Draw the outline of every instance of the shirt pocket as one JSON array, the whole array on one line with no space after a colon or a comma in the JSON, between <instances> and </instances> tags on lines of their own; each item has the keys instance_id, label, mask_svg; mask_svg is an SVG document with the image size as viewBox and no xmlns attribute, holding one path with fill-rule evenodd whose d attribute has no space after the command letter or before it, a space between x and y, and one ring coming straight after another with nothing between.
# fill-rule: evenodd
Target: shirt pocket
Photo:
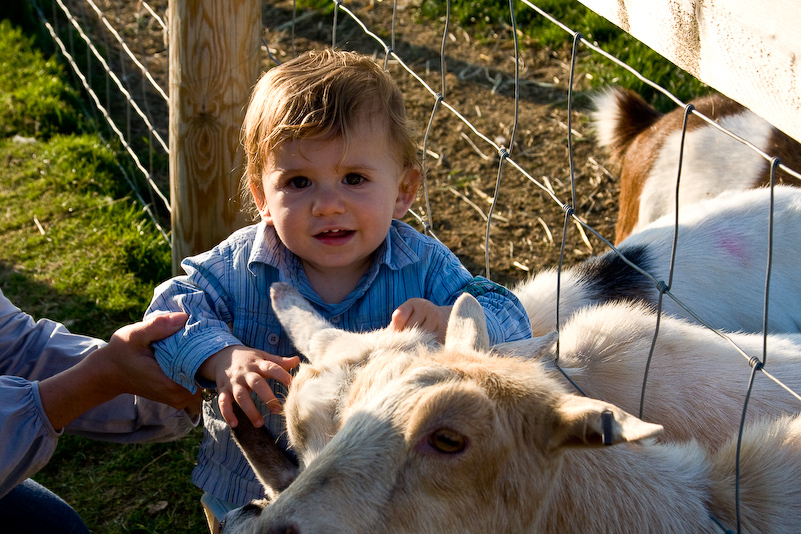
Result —
<instances>
[{"instance_id":1,"label":"shirt pocket","mask_svg":"<svg viewBox=\"0 0 801 534\"><path fill-rule=\"evenodd\" d=\"M233 334L247 346L280 356L290 356L298 353L289 338L275 314L250 310L240 307L237 311L232 327Z\"/></svg>"}]
</instances>

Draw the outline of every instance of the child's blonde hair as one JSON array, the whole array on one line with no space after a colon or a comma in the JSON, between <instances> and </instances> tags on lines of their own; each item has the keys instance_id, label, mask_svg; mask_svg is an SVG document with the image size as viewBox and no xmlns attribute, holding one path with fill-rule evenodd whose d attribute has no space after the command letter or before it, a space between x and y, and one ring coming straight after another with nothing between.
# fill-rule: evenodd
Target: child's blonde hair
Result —
<instances>
[{"instance_id":1,"label":"child's blonde hair","mask_svg":"<svg viewBox=\"0 0 801 534\"><path fill-rule=\"evenodd\" d=\"M243 184L243 198L252 204L251 186L261 189L262 172L270 154L285 143L301 139L326 139L342 135L346 147L354 123L366 113L383 120L388 130L390 144L398 149L397 155L404 168L420 167L413 133L407 121L403 95L386 71L370 58L353 52L325 50L307 52L266 72L255 85L243 123L243 140L247 161ZM415 180L401 184L404 191L415 192L422 178L419 173L406 173Z\"/></svg>"}]
</instances>

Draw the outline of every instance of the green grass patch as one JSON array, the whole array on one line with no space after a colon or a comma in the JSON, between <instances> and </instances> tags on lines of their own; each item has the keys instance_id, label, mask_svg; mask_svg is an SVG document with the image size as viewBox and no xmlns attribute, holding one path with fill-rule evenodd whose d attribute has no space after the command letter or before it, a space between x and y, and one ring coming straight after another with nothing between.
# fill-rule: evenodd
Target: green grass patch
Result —
<instances>
[{"instance_id":1,"label":"green grass patch","mask_svg":"<svg viewBox=\"0 0 801 534\"><path fill-rule=\"evenodd\" d=\"M0 135L5 136L17 134L25 136L48 137L56 132L62 133L75 131L78 125L79 116L75 108L77 93L64 80L63 67L54 59L31 53L33 39L23 35L21 30L13 25L7 20L1 20L0 25L0 106Z\"/></svg>"},{"instance_id":2,"label":"green grass patch","mask_svg":"<svg viewBox=\"0 0 801 534\"><path fill-rule=\"evenodd\" d=\"M6 170L0 177L0 189L5 215L0 221L0 230L7 240L0 259L15 276L3 291L20 306L26 305L26 309L48 311L53 319L67 321L74 331L106 338L122 324L140 320L152 294L154 284L170 275L170 250L168 244L145 214L140 205L126 195L113 152L92 135L57 136L47 141L21 144L7 139L0 142L0 151L6 163ZM41 291L26 290L21 280L28 280L46 288ZM65 302L56 309L45 302L52 295Z\"/></svg>"},{"instance_id":3,"label":"green grass patch","mask_svg":"<svg viewBox=\"0 0 801 534\"><path fill-rule=\"evenodd\" d=\"M76 509L93 532L108 534L126 533L195 534L208 532L199 502L202 492L189 482L198 449L202 430L197 428L180 441L171 443L122 445L95 441L69 436L63 437L52 460L36 478L65 499Z\"/></svg>"},{"instance_id":4,"label":"green grass patch","mask_svg":"<svg viewBox=\"0 0 801 534\"><path fill-rule=\"evenodd\" d=\"M140 320L157 284L171 275L170 246L132 196L120 168L116 152L93 133L80 133L80 124L90 124L75 112L76 93L66 84L63 69L34 46L34 41L5 20L0 25L0 227L4 242L0 250L0 287L13 303L36 318L45 317L63 322L74 332L106 339L120 326ZM199 500L201 492L189 481L201 437L200 427L178 442L159 444L118 445L63 435L53 458L34 478L53 490L75 507L92 531L101 533L195 533L207 531Z\"/></svg>"}]
</instances>

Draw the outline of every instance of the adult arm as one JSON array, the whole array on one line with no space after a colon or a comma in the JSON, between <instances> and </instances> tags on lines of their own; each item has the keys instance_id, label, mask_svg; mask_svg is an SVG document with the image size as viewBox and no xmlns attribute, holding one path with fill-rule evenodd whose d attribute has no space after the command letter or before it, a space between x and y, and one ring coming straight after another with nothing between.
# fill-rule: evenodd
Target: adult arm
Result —
<instances>
[{"instance_id":1,"label":"adult arm","mask_svg":"<svg viewBox=\"0 0 801 534\"><path fill-rule=\"evenodd\" d=\"M40 469L48 462L54 451L61 433L54 430L44 414L38 392L37 384L19 377L9 376L0 376L0 443L3 443L0 456L0 498L14 487Z\"/></svg>"},{"instance_id":2,"label":"adult arm","mask_svg":"<svg viewBox=\"0 0 801 534\"><path fill-rule=\"evenodd\" d=\"M188 391L166 377L153 357L151 343L173 334L183 326L187 318L186 314L177 313L161 316L155 316L144 322L123 327L114 334L108 344L96 350L74 366L39 383L39 392L43 409L49 421L56 430L60 430L84 413L125 393L141 396L182 410L188 408L197 413L199 409L197 398Z\"/></svg>"},{"instance_id":3,"label":"adult arm","mask_svg":"<svg viewBox=\"0 0 801 534\"><path fill-rule=\"evenodd\" d=\"M125 393L146 396L182 411L186 408L193 412L198 412L199 399L167 378L154 359L150 345L154 341L171 334L181 327L186 319L185 314L171 314L124 327L116 332L108 344L94 351L74 366L39 382L31 382L20 377L0 376L0 442L5 444L0 462L0 496L43 467L51 456L64 427L87 411ZM123 407L135 405L135 397L129 396ZM109 437L108 428L102 435ZM128 425L135 426L135 419Z\"/></svg>"},{"instance_id":4,"label":"adult arm","mask_svg":"<svg viewBox=\"0 0 801 534\"><path fill-rule=\"evenodd\" d=\"M36 321L29 315L23 312L6 298L0 289L0 375L12 375L22 377L30 381L42 379L56 374L74 365L92 352L105 344L102 340L70 333L64 325L47 319Z\"/></svg>"},{"instance_id":5,"label":"adult arm","mask_svg":"<svg viewBox=\"0 0 801 534\"><path fill-rule=\"evenodd\" d=\"M24 378L28 382L43 380L71 368L105 344L102 340L70 333L64 325L47 319L35 320L11 303L0 291L0 375L11 375ZM136 442L169 441L183 436L197 424L197 417L184 410L126 393L88 411L67 426L66 432L94 439L126 443ZM3 401L3 407L8 410L20 408L13 403L22 402L32 403L34 396L30 395L13 396L13 400ZM34 408L35 404L28 404L27 409ZM36 399L38 399L38 386L36 386Z\"/></svg>"}]
</instances>

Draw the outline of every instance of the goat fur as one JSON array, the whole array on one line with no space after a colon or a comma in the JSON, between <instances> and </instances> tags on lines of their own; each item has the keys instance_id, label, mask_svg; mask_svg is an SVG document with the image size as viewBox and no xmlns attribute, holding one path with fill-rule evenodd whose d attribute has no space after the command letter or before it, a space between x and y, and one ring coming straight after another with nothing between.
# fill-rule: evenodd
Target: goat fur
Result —
<instances>
[{"instance_id":1,"label":"goat fur","mask_svg":"<svg viewBox=\"0 0 801 534\"><path fill-rule=\"evenodd\" d=\"M662 427L642 421L610 403L576 395L542 363L533 359L494 356L481 340L483 311L474 298L464 294L454 307L443 347L431 344L418 332L353 334L336 330L320 318L309 329L308 304L288 286L274 286L273 303L279 303L279 319L311 362L297 374L307 373L306 388L325 365L350 367L359 353L359 367L333 397L334 435L318 450L314 440L294 443L303 459L310 444L314 461L305 460L298 478L272 502L249 505L226 516L223 533L402 533L647 532L720 532L711 515L730 527L734 521L734 446L730 443L712 454L696 443L658 444L649 439L660 434ZM782 418L755 424L745 431L741 461L740 514L744 532L795 532L801 518L801 419ZM297 423L298 403L285 406L290 433ZM294 381L288 397L300 382Z\"/></svg>"},{"instance_id":2,"label":"goat fur","mask_svg":"<svg viewBox=\"0 0 801 534\"><path fill-rule=\"evenodd\" d=\"M659 316L647 305L630 301L607 303L584 308L576 312L560 329L558 351L555 334L492 347L494 353L540 359L553 367L557 364L586 395L612 403L631 413L638 414L642 403L642 419L663 424L665 441L686 441L695 439L711 450L717 450L739 429L747 392L751 361L762 361L765 339L762 334L727 333L725 337L701 325L667 315ZM793 391L801 391L801 334L772 334L767 336L765 370ZM757 373L748 404L747 421L798 413L801 409L801 401L765 375ZM651 352L657 325L658 336Z\"/></svg>"},{"instance_id":3,"label":"goat fur","mask_svg":"<svg viewBox=\"0 0 801 534\"><path fill-rule=\"evenodd\" d=\"M761 188L722 194L708 201L687 206L680 210L675 267L670 292L702 321L715 328L727 331L761 332L763 327L764 294L768 252L768 226L771 201L771 189ZM798 269L801 263L801 188L777 186L773 189L774 205L774 224L768 331L774 333L801 333L801 286L798 282ZM617 300L637 300L656 306L660 295L656 284L621 260L615 252L610 250L574 266L563 268L561 272L559 318L560 325L576 310L588 305ZM618 251L658 281L668 282L674 232L674 216L664 216L621 242ZM512 289L528 312L534 336L542 336L556 329L557 269L545 269ZM697 320L670 297L664 296L663 308L667 313L693 321Z\"/></svg>"}]
</instances>

